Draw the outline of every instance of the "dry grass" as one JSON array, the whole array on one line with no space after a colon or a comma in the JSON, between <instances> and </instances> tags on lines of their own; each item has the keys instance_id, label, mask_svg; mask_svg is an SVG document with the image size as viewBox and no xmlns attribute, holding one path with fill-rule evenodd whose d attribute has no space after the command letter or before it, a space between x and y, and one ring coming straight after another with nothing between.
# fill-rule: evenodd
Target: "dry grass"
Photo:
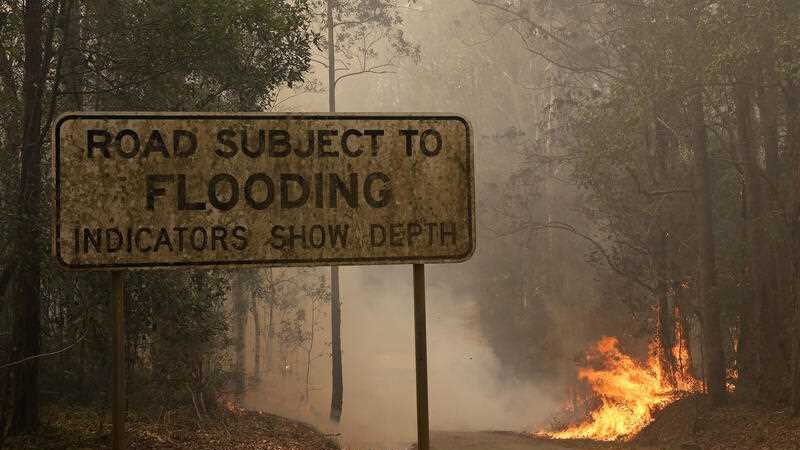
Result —
<instances>
[{"instance_id":1,"label":"dry grass","mask_svg":"<svg viewBox=\"0 0 800 450\"><path fill-rule=\"evenodd\" d=\"M131 414L128 422L129 450L339 450L336 443L308 425L270 414L245 412L233 413L223 410L199 419L192 410L181 411L162 411L149 415ZM110 448L110 425L96 414L86 409L72 409L68 411L54 408L46 411L40 430L35 434L10 437L6 441L3 449L18 450L104 450Z\"/></svg>"},{"instance_id":2,"label":"dry grass","mask_svg":"<svg viewBox=\"0 0 800 450\"><path fill-rule=\"evenodd\" d=\"M655 416L655 421L638 435L634 443L648 448L663 449L698 450L800 450L800 418L792 417L788 410L777 410L731 401L729 405L718 408L712 408L705 397L697 396L680 400L661 411Z\"/></svg>"}]
</instances>

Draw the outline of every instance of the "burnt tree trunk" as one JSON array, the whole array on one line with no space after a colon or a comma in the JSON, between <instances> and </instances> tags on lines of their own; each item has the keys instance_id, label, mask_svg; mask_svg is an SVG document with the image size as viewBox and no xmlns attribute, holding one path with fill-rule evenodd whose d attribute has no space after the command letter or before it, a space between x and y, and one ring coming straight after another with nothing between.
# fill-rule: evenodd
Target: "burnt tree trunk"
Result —
<instances>
[{"instance_id":1,"label":"burnt tree trunk","mask_svg":"<svg viewBox=\"0 0 800 450\"><path fill-rule=\"evenodd\" d=\"M703 329L702 337L705 381L708 393L715 404L723 404L726 398L725 367L720 319L721 311L717 290L716 269L716 253L713 233L712 210L713 209L710 185L710 165L708 159L707 141L702 86L689 98L689 106L691 117L691 140L694 152L695 171L694 177L696 220L699 254L699 283L701 318Z\"/></svg>"},{"instance_id":2,"label":"burnt tree trunk","mask_svg":"<svg viewBox=\"0 0 800 450\"><path fill-rule=\"evenodd\" d=\"M672 384L675 380L674 375L676 366L676 362L671 351L675 342L674 329L674 314L670 304L669 271L669 257L667 223L660 221L654 227L649 239L653 252L653 263L658 311L658 341L662 366L665 370L664 375ZM666 178L669 156L675 150L675 141L665 122L675 116L673 111L663 107L660 99L655 99L654 104L654 153L651 159L652 163L648 165L648 175L659 184Z\"/></svg>"},{"instance_id":3,"label":"burnt tree trunk","mask_svg":"<svg viewBox=\"0 0 800 450\"><path fill-rule=\"evenodd\" d=\"M744 192L747 209L745 227L747 235L748 257L747 265L751 300L742 318L742 332L740 340L740 392L750 399L775 403L786 397L784 393L787 370L787 359L781 350L780 337L780 306L773 276L774 270L770 253L769 217L764 178L766 174L759 164L759 149L754 140L752 92L752 78L745 74L740 75L734 87L734 96L736 111L739 156L742 162L744 174Z\"/></svg>"}]
</instances>

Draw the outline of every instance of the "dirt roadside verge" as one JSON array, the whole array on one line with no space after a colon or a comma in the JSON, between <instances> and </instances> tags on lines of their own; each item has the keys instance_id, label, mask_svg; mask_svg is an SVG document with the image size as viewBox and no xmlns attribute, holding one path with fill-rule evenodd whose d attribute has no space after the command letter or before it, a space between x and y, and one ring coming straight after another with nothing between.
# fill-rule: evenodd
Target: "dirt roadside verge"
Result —
<instances>
[{"instance_id":1,"label":"dirt roadside verge","mask_svg":"<svg viewBox=\"0 0 800 450\"><path fill-rule=\"evenodd\" d=\"M244 412L233 413L226 410L221 410L200 419L191 411L157 411L151 415L139 414L129 414L128 433L129 450L339 450L339 446L328 436L306 424L266 413ZM37 434L8 437L2 446L2 450L110 450L110 424L91 411L77 408L68 410L51 408L43 415L42 424Z\"/></svg>"}]
</instances>

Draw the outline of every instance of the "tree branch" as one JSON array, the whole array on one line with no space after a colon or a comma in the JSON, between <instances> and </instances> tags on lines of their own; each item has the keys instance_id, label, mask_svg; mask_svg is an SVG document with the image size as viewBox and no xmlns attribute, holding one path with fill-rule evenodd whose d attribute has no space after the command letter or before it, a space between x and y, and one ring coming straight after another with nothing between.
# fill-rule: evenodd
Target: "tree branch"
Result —
<instances>
[{"instance_id":1,"label":"tree branch","mask_svg":"<svg viewBox=\"0 0 800 450\"><path fill-rule=\"evenodd\" d=\"M643 281L634 275L620 268L614 261L612 257L604 247L593 238L579 231L571 225L561 222L552 221L543 223L528 223L523 225L518 229L514 231L501 234L506 236L514 233L523 228L527 228L536 231L547 229L554 229L566 231L583 239L590 243L603 257L610 268L616 273L643 288L655 296L657 293L656 289L652 286Z\"/></svg>"},{"instance_id":2,"label":"tree branch","mask_svg":"<svg viewBox=\"0 0 800 450\"><path fill-rule=\"evenodd\" d=\"M57 355L68 351L84 340L87 337L85 332L81 337L69 345L63 348L56 351L34 355L0 366L0 370L5 369L22 364L35 359L49 357Z\"/></svg>"}]
</instances>

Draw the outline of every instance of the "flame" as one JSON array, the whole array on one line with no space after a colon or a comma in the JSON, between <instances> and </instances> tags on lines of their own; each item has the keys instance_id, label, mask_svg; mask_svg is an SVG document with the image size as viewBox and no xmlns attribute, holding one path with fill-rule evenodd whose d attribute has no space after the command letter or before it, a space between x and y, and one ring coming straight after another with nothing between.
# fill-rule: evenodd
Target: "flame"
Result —
<instances>
[{"instance_id":1,"label":"flame","mask_svg":"<svg viewBox=\"0 0 800 450\"><path fill-rule=\"evenodd\" d=\"M727 392L731 393L735 392L736 388L736 384L738 380L738 369L735 367L731 367L726 370L726 386Z\"/></svg>"},{"instance_id":2,"label":"flame","mask_svg":"<svg viewBox=\"0 0 800 450\"><path fill-rule=\"evenodd\" d=\"M738 368L737 361L734 359L732 366L726 369L726 384L727 392L732 393L736 391L736 385L738 381ZM739 342L738 330L734 329L730 333L732 341L732 352L734 355L738 355L738 346Z\"/></svg>"},{"instance_id":3,"label":"flame","mask_svg":"<svg viewBox=\"0 0 800 450\"><path fill-rule=\"evenodd\" d=\"M675 394L700 392L704 389L703 382L693 376L691 372L691 357L680 318L680 310L676 307L674 312L675 322L676 320L674 331L675 345L671 348L671 352L676 365L675 370L671 372L675 379L674 390L679 391ZM659 373L669 373L669 371L661 365L661 360L657 357L660 347L656 341L650 343L650 357L647 362L650 363L655 353L658 364L657 369Z\"/></svg>"},{"instance_id":4,"label":"flame","mask_svg":"<svg viewBox=\"0 0 800 450\"><path fill-rule=\"evenodd\" d=\"M587 382L600 402L600 406L592 412L589 419L582 423L570 426L560 432L540 431L535 435L556 439L589 439L605 441L624 440L630 439L653 420L653 413L678 399L686 392L699 392L703 386L690 372L690 355L680 326L675 326L676 345L670 350L677 367L672 371L665 368L657 340L650 341L648 361L643 363L622 352L617 338L607 336L600 339L589 353L590 361L601 368L584 367L579 370L578 378Z\"/></svg>"}]
</instances>

